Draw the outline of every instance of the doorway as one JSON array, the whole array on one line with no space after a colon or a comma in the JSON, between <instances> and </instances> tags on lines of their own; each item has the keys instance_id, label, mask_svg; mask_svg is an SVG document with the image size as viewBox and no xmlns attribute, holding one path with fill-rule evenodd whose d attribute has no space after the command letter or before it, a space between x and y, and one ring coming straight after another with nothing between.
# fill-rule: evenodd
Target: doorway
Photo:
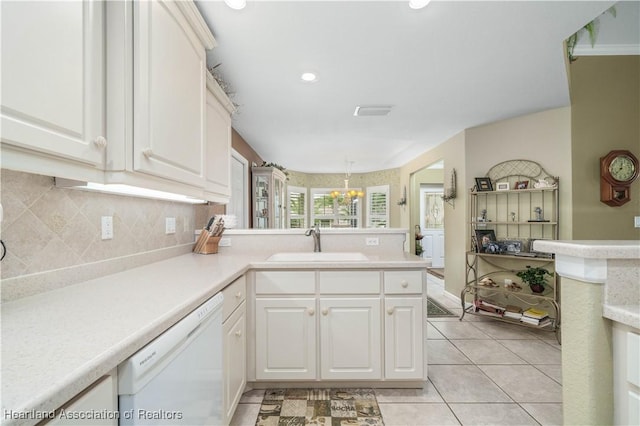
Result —
<instances>
[{"instance_id":1,"label":"doorway","mask_svg":"<svg viewBox=\"0 0 640 426\"><path fill-rule=\"evenodd\" d=\"M431 258L432 264L432 268L444 268L444 260L445 256L444 247L444 207L442 197L444 194L443 184L420 184L420 226L423 237L421 242L423 250L422 257Z\"/></svg>"},{"instance_id":2,"label":"doorway","mask_svg":"<svg viewBox=\"0 0 640 426\"><path fill-rule=\"evenodd\" d=\"M231 195L229 203L226 210L227 214L236 216L238 229L244 229L249 227L248 210L248 198L249 194L248 183L248 161L240 154L236 151L232 149L231 162Z\"/></svg>"}]
</instances>

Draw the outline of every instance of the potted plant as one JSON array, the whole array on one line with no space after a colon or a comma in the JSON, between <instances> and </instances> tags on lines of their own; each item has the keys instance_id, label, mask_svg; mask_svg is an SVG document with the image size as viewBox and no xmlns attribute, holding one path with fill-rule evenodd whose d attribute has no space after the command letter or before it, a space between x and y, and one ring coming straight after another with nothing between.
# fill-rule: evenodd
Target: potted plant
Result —
<instances>
[{"instance_id":1,"label":"potted plant","mask_svg":"<svg viewBox=\"0 0 640 426\"><path fill-rule=\"evenodd\" d=\"M552 274L546 269L539 267L532 267L527 265L525 270L517 272L516 275L526 284L531 288L532 292L537 293L542 293L547 285L546 275L552 276Z\"/></svg>"}]
</instances>

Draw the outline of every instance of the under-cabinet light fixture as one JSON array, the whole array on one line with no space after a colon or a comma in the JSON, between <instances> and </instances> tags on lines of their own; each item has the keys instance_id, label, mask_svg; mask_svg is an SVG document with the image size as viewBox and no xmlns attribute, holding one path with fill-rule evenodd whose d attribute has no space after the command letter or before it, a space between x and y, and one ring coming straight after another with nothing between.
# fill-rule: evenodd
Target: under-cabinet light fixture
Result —
<instances>
[{"instance_id":1,"label":"under-cabinet light fixture","mask_svg":"<svg viewBox=\"0 0 640 426\"><path fill-rule=\"evenodd\" d=\"M409 7L413 9L421 9L425 7L429 4L431 0L409 0Z\"/></svg>"},{"instance_id":2,"label":"under-cabinet light fixture","mask_svg":"<svg viewBox=\"0 0 640 426\"><path fill-rule=\"evenodd\" d=\"M118 195L131 196L177 202L193 204L207 204L206 200L199 199L179 194L155 190L122 184L103 184L91 182L86 182L60 178L55 178L56 187L63 188L84 190Z\"/></svg>"},{"instance_id":3,"label":"under-cabinet light fixture","mask_svg":"<svg viewBox=\"0 0 640 426\"><path fill-rule=\"evenodd\" d=\"M225 4L229 7L235 10L240 10L245 8L246 6L246 0L224 0Z\"/></svg>"}]
</instances>

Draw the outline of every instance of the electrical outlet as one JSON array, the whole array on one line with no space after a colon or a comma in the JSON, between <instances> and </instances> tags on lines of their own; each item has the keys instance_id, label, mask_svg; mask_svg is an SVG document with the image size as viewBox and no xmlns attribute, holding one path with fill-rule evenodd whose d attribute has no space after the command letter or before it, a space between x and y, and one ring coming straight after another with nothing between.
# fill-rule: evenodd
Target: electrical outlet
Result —
<instances>
[{"instance_id":1,"label":"electrical outlet","mask_svg":"<svg viewBox=\"0 0 640 426\"><path fill-rule=\"evenodd\" d=\"M379 244L379 239L376 237L370 237L366 238L365 242L367 246L378 246Z\"/></svg>"},{"instance_id":2,"label":"electrical outlet","mask_svg":"<svg viewBox=\"0 0 640 426\"><path fill-rule=\"evenodd\" d=\"M166 217L165 229L165 233L168 234L175 234L176 230L176 218L174 217Z\"/></svg>"},{"instance_id":3,"label":"electrical outlet","mask_svg":"<svg viewBox=\"0 0 640 426\"><path fill-rule=\"evenodd\" d=\"M218 247L230 247L231 245L231 238L227 237L222 237L224 238L221 238L218 245L220 246Z\"/></svg>"},{"instance_id":4,"label":"electrical outlet","mask_svg":"<svg viewBox=\"0 0 640 426\"><path fill-rule=\"evenodd\" d=\"M111 216L102 216L101 219L101 236L102 240L113 239L114 234L113 229L113 217Z\"/></svg>"},{"instance_id":5,"label":"electrical outlet","mask_svg":"<svg viewBox=\"0 0 640 426\"><path fill-rule=\"evenodd\" d=\"M640 216L635 216L634 219L634 227L636 228L640 228Z\"/></svg>"}]
</instances>

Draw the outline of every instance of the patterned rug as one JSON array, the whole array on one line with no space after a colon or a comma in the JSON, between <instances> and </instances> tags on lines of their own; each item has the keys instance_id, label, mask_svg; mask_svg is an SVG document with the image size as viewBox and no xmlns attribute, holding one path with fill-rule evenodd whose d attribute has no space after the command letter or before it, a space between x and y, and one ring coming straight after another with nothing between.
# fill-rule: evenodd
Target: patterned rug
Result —
<instances>
[{"instance_id":1,"label":"patterned rug","mask_svg":"<svg viewBox=\"0 0 640 426\"><path fill-rule=\"evenodd\" d=\"M458 316L447 309L441 305L431 299L427 299L427 317L437 317Z\"/></svg>"},{"instance_id":2,"label":"patterned rug","mask_svg":"<svg viewBox=\"0 0 640 426\"><path fill-rule=\"evenodd\" d=\"M285 425L289 426L316 425L329 426L384 425L374 391L370 389L272 389L266 390L255 426L270 426Z\"/></svg>"}]
</instances>

